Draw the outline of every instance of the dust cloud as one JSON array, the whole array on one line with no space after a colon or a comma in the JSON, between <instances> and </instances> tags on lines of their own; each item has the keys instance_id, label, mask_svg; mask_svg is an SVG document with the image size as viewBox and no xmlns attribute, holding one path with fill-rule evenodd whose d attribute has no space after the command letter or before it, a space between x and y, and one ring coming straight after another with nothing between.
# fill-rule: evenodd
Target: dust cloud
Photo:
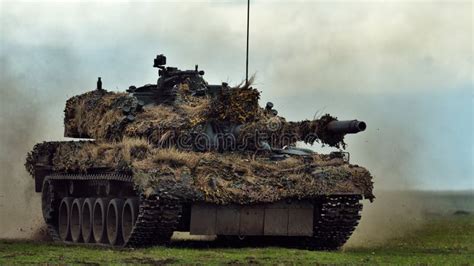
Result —
<instances>
[{"instance_id":1,"label":"dust cloud","mask_svg":"<svg viewBox=\"0 0 474 266\"><path fill-rule=\"evenodd\" d=\"M34 185L33 180L26 171L23 165L26 154L31 148L36 139L34 136L43 130L38 114L41 110L41 106L23 89L21 89L18 81L21 77L12 75L6 71L5 65L8 64L3 57L1 64L3 70L0 74L1 88L0 106L1 110L0 115L0 145L1 149L0 156L0 232L0 238L27 238L36 234L38 229L42 223L41 211L38 194L34 192Z\"/></svg>"},{"instance_id":2,"label":"dust cloud","mask_svg":"<svg viewBox=\"0 0 474 266\"><path fill-rule=\"evenodd\" d=\"M384 244L392 239L407 236L424 226L429 220L441 217L451 217L458 212L467 213L474 213L474 191L470 190L462 191L419 191L409 190L401 191L379 190L375 193L377 198L375 202L371 204L365 204L360 224L359 225L345 247L373 247Z\"/></svg>"},{"instance_id":3,"label":"dust cloud","mask_svg":"<svg viewBox=\"0 0 474 266\"><path fill-rule=\"evenodd\" d=\"M390 191L380 191L375 193L377 199L372 203L365 202L360 223L351 237L346 247L368 247L382 245L393 238L402 237L419 228L424 224L426 218L424 214L423 204L415 193Z\"/></svg>"}]
</instances>

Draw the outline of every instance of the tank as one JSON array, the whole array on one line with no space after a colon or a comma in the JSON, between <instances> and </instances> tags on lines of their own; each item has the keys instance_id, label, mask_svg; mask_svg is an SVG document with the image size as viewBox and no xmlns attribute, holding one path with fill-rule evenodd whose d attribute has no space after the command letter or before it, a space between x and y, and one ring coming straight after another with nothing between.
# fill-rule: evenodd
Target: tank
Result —
<instances>
[{"instance_id":1,"label":"tank","mask_svg":"<svg viewBox=\"0 0 474 266\"><path fill-rule=\"evenodd\" d=\"M157 83L138 87L132 86L125 92L112 92L104 89L100 77L95 89L69 99L66 103L64 119L64 136L72 139L67 141L45 142L37 144L27 156L25 167L34 178L36 192L41 193L43 215L50 235L55 241L129 247L140 247L154 245L167 245L175 231L188 232L192 235L216 236L232 245L244 239L305 248L334 250L340 248L349 238L359 221L363 199L374 200L372 175L363 167L349 163L349 153L343 152L345 135L358 133L366 129L366 122L355 120L340 121L335 117L327 114L313 120L288 121L280 115L270 102L261 108L259 104L260 92L247 82L231 88L228 84L210 85L203 78L204 72L196 65L194 70L182 70L166 66L166 56L159 55L153 60L159 75ZM300 143L319 144L340 148L335 152L321 154L296 146Z\"/></svg>"}]
</instances>

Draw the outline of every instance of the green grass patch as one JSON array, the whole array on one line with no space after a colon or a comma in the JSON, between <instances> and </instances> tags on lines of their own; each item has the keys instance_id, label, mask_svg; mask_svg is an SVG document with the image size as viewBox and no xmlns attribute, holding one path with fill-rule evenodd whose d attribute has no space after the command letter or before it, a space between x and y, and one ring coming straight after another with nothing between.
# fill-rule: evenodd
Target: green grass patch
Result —
<instances>
[{"instance_id":1,"label":"green grass patch","mask_svg":"<svg viewBox=\"0 0 474 266\"><path fill-rule=\"evenodd\" d=\"M348 247L342 251L330 252L311 251L276 247L238 248L228 248L212 246L208 248L202 243L197 245L177 244L167 247L156 247L144 249L113 249L102 247L65 245L40 242L0 240L0 264L42 264L46 263L61 264L148 264L152 265L175 264L286 264L381 264L428 264L432 265L461 264L474 264L474 216L452 216L432 219L421 228L403 237L391 240L382 245L369 248Z\"/></svg>"}]
</instances>

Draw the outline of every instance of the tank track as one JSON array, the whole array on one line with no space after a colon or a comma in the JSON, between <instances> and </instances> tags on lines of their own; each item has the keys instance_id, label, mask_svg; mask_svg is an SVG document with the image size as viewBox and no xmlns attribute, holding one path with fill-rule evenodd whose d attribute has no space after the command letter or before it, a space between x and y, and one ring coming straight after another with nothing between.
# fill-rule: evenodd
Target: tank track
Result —
<instances>
[{"instance_id":1,"label":"tank track","mask_svg":"<svg viewBox=\"0 0 474 266\"><path fill-rule=\"evenodd\" d=\"M178 225L182 210L181 205L169 200L160 200L158 196L154 196L147 198L142 194L140 194L140 198L139 213L134 227L129 240L125 245L129 247L137 247L168 244L174 231Z\"/></svg>"},{"instance_id":2,"label":"tank track","mask_svg":"<svg viewBox=\"0 0 474 266\"><path fill-rule=\"evenodd\" d=\"M319 203L319 208L315 208L314 227L313 237L306 240L307 247L318 250L336 250L343 246L352 234L355 228L358 224L361 217L360 213L362 209L362 204L358 202L363 198L358 195L349 196L345 195L343 196L326 196Z\"/></svg>"},{"instance_id":3,"label":"tank track","mask_svg":"<svg viewBox=\"0 0 474 266\"><path fill-rule=\"evenodd\" d=\"M127 242L122 245L125 247L144 247L154 245L163 245L169 242L173 233L179 224L181 216L182 207L179 201L160 199L157 195L147 197L141 192L138 196L139 202L137 219ZM55 181L78 180L100 181L105 180L110 180L132 182L132 176L109 174L111 175L57 175L47 176L44 182L48 184L47 190L42 193L47 193L43 207L43 213L50 237L56 242L62 242L59 236L57 225L57 208L61 199L55 187Z\"/></svg>"},{"instance_id":4,"label":"tank track","mask_svg":"<svg viewBox=\"0 0 474 266\"><path fill-rule=\"evenodd\" d=\"M43 215L47 228L48 233L52 240L56 242L61 241L59 235L57 228L57 224L56 223L57 219L56 212L54 207L60 205L56 202L60 199L56 195L53 182L50 180L45 180L44 183L47 184L47 191L45 196L42 200L43 208Z\"/></svg>"}]
</instances>

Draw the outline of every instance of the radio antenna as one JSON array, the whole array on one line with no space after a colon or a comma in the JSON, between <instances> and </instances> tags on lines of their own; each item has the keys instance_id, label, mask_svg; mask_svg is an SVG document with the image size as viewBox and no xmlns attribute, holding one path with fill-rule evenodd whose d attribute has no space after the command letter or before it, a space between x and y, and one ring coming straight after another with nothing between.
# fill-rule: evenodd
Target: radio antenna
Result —
<instances>
[{"instance_id":1,"label":"radio antenna","mask_svg":"<svg viewBox=\"0 0 474 266\"><path fill-rule=\"evenodd\" d=\"M248 71L249 53L249 22L250 4L250 0L248 0L247 3L247 31L246 48L246 81L246 85L248 85Z\"/></svg>"}]
</instances>

